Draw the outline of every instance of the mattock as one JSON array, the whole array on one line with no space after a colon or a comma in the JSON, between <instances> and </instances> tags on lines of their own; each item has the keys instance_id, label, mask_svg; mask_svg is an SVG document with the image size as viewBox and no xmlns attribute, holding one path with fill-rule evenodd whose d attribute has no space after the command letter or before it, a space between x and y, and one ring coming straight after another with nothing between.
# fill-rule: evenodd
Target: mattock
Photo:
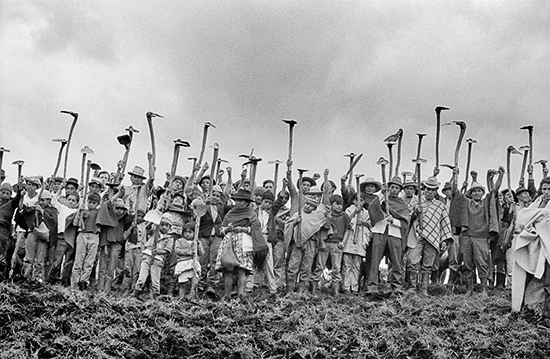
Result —
<instances>
[{"instance_id":1,"label":"mattock","mask_svg":"<svg viewBox=\"0 0 550 359\"><path fill-rule=\"evenodd\" d=\"M350 160L349 165L349 173L350 173L348 181L348 185L350 185L352 184L353 170L352 166L355 158L357 156L355 153L351 152L351 153L344 155L344 157L349 157Z\"/></svg>"},{"instance_id":2,"label":"mattock","mask_svg":"<svg viewBox=\"0 0 550 359\"><path fill-rule=\"evenodd\" d=\"M309 170L306 169L298 169L299 176L298 181L299 186L298 191L298 218L299 220L297 234L297 243L301 243L301 225L303 205L303 195L302 184L303 174Z\"/></svg>"},{"instance_id":3,"label":"mattock","mask_svg":"<svg viewBox=\"0 0 550 359\"><path fill-rule=\"evenodd\" d=\"M275 197L277 194L277 185L278 177L279 165L283 162L279 160L275 160L273 161L269 161L268 164L274 164L274 180L273 178L274 184L274 188L273 192Z\"/></svg>"}]
</instances>

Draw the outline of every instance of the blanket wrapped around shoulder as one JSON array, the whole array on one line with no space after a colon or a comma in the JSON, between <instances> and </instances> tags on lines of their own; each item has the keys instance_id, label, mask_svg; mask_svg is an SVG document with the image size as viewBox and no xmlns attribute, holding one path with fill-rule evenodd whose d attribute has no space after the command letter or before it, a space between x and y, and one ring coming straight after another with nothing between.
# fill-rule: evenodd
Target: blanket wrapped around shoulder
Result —
<instances>
[{"instance_id":1,"label":"blanket wrapped around shoulder","mask_svg":"<svg viewBox=\"0 0 550 359\"><path fill-rule=\"evenodd\" d=\"M406 239L407 237L410 220L409 210L407 205L403 199L397 196L388 196L389 210L389 214L394 218L399 220L401 225L400 230L402 239ZM380 221L384 218L382 206L378 200L373 200L369 205L369 213L371 216L371 220L373 224L375 224ZM383 206L386 208L386 205Z\"/></svg>"},{"instance_id":2,"label":"blanket wrapped around shoulder","mask_svg":"<svg viewBox=\"0 0 550 359\"><path fill-rule=\"evenodd\" d=\"M234 207L226 214L222 223L222 227L225 227L231 224L235 227L251 227L251 235L253 244L254 260L254 265L258 268L262 267L268 253L268 247L267 242L262 233L261 229L261 225L255 212L251 206L246 207Z\"/></svg>"},{"instance_id":3,"label":"blanket wrapped around shoulder","mask_svg":"<svg viewBox=\"0 0 550 359\"><path fill-rule=\"evenodd\" d=\"M292 223L298 216L298 212L294 213L286 222L284 235L285 241L285 248L288 248L293 238L297 248L302 248L304 243L321 230L327 221L326 216L326 212L318 209L310 213L302 212L302 220L300 224L300 239L298 242L297 229L298 226L294 226ZM319 205L324 207L324 204Z\"/></svg>"}]
</instances>

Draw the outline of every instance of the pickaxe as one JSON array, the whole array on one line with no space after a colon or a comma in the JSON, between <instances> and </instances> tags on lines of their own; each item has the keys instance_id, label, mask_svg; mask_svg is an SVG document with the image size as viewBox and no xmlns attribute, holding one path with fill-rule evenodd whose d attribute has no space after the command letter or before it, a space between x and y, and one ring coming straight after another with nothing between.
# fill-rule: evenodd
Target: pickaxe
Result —
<instances>
[{"instance_id":1,"label":"pickaxe","mask_svg":"<svg viewBox=\"0 0 550 359\"><path fill-rule=\"evenodd\" d=\"M3 157L4 152L10 152L10 150L6 148L2 147L0 147L0 170L2 169Z\"/></svg>"},{"instance_id":2,"label":"pickaxe","mask_svg":"<svg viewBox=\"0 0 550 359\"><path fill-rule=\"evenodd\" d=\"M13 165L17 165L18 169L18 183L20 183L22 174L22 169L25 162L24 160L17 160L12 162Z\"/></svg>"},{"instance_id":3,"label":"pickaxe","mask_svg":"<svg viewBox=\"0 0 550 359\"><path fill-rule=\"evenodd\" d=\"M162 118L164 117L160 115L149 111L146 114L150 135L152 150L152 158L153 168L155 168L156 162L156 150L154 134L152 119L155 117L159 117Z\"/></svg>"},{"instance_id":4,"label":"pickaxe","mask_svg":"<svg viewBox=\"0 0 550 359\"><path fill-rule=\"evenodd\" d=\"M389 142L386 143L388 149L389 155L389 163L388 178L390 179L392 178L393 164L393 155L392 148L394 144L395 143Z\"/></svg>"},{"instance_id":5,"label":"pickaxe","mask_svg":"<svg viewBox=\"0 0 550 359\"><path fill-rule=\"evenodd\" d=\"M358 155L357 155L353 161L345 175L347 177L349 176L351 179L351 175L353 171L353 170L361 159L363 155L363 153L362 153ZM313 176L315 177L315 175ZM315 178L313 179L315 180Z\"/></svg>"},{"instance_id":6,"label":"pickaxe","mask_svg":"<svg viewBox=\"0 0 550 359\"><path fill-rule=\"evenodd\" d=\"M55 168L53 173L52 178L55 178L60 165L61 159L62 153L63 155L63 150L66 145L69 142L65 139L54 139L53 142L58 142L61 144Z\"/></svg>"},{"instance_id":7,"label":"pickaxe","mask_svg":"<svg viewBox=\"0 0 550 359\"><path fill-rule=\"evenodd\" d=\"M528 146L520 146L518 150L521 152L522 150L523 152L523 158L520 176L519 181L521 187L521 183L524 183L525 179L525 170L527 165L528 157L530 154L530 147Z\"/></svg>"},{"instance_id":8,"label":"pickaxe","mask_svg":"<svg viewBox=\"0 0 550 359\"><path fill-rule=\"evenodd\" d=\"M221 167L221 163L229 163L229 161L219 158L217 159L216 168L216 180L217 182L221 182L222 175L220 172Z\"/></svg>"},{"instance_id":9,"label":"pickaxe","mask_svg":"<svg viewBox=\"0 0 550 359\"><path fill-rule=\"evenodd\" d=\"M384 185L387 183L386 178L386 167L389 163L390 162L385 159L386 158L380 157L376 163L378 165L380 165L381 169L382 177L382 181ZM360 190L358 189L357 189L358 191Z\"/></svg>"},{"instance_id":10,"label":"pickaxe","mask_svg":"<svg viewBox=\"0 0 550 359\"><path fill-rule=\"evenodd\" d=\"M529 138L529 166L532 166L533 162L532 160L533 148L533 132L534 126L532 125L527 125L520 128L520 129L524 130L528 130Z\"/></svg>"},{"instance_id":11,"label":"pickaxe","mask_svg":"<svg viewBox=\"0 0 550 359\"><path fill-rule=\"evenodd\" d=\"M397 143L397 159L395 169L395 176L398 176L401 159L401 151L403 134L403 130L399 129L396 133L387 137L384 141L388 144L388 142L393 144ZM392 177L392 173L393 169L390 166L389 177ZM391 160L390 158L390 162L392 162Z\"/></svg>"},{"instance_id":12,"label":"pickaxe","mask_svg":"<svg viewBox=\"0 0 550 359\"><path fill-rule=\"evenodd\" d=\"M417 133L418 141L417 147L417 151L416 158L421 158L421 154L422 144L423 138L427 135L423 133ZM416 173L416 177L419 177L420 175L421 174ZM415 172L417 167L416 166L415 170Z\"/></svg>"},{"instance_id":13,"label":"pickaxe","mask_svg":"<svg viewBox=\"0 0 550 359\"><path fill-rule=\"evenodd\" d=\"M349 165L350 173L348 183L348 185L351 185L352 181L353 171L352 167L354 159L355 159L356 155L356 154L352 152L343 156L345 157L349 157L350 161Z\"/></svg>"},{"instance_id":14,"label":"pickaxe","mask_svg":"<svg viewBox=\"0 0 550 359\"><path fill-rule=\"evenodd\" d=\"M452 121L454 122L444 124L441 126L444 126L454 124L460 127L460 132L455 150L454 164L456 168L458 168L458 164L460 148L466 131L467 126L465 122L461 121Z\"/></svg>"},{"instance_id":15,"label":"pickaxe","mask_svg":"<svg viewBox=\"0 0 550 359\"><path fill-rule=\"evenodd\" d=\"M547 177L548 175L547 160L542 159L537 161L536 160L535 164L540 164L542 167L543 174L543 178Z\"/></svg>"},{"instance_id":16,"label":"pickaxe","mask_svg":"<svg viewBox=\"0 0 550 359\"><path fill-rule=\"evenodd\" d=\"M289 125L289 143L288 141L289 146L288 155L288 160L290 164L292 160L293 136L293 131L294 127L297 123L295 120L291 119L285 119L282 121ZM289 171L291 170L290 166L287 170Z\"/></svg>"},{"instance_id":17,"label":"pickaxe","mask_svg":"<svg viewBox=\"0 0 550 359\"><path fill-rule=\"evenodd\" d=\"M436 162L435 167L438 168L439 166L439 155L440 137L441 117L441 111L448 110L450 109L447 107L439 106L435 108L436 116L436 145L435 152Z\"/></svg>"},{"instance_id":18,"label":"pickaxe","mask_svg":"<svg viewBox=\"0 0 550 359\"><path fill-rule=\"evenodd\" d=\"M197 158L195 157L189 157L188 159L189 161L193 161L193 164L191 173L193 174L195 170L195 168L197 164Z\"/></svg>"},{"instance_id":19,"label":"pickaxe","mask_svg":"<svg viewBox=\"0 0 550 359\"><path fill-rule=\"evenodd\" d=\"M129 127L124 130L128 131L128 133L131 139L133 139L133 134L135 133L139 133L139 130L135 129L134 127L130 125Z\"/></svg>"},{"instance_id":20,"label":"pickaxe","mask_svg":"<svg viewBox=\"0 0 550 359\"><path fill-rule=\"evenodd\" d=\"M72 115L73 119L70 129L65 152L64 161L64 166L63 177L66 178L67 166L68 160L68 156L70 144L75 126L78 119L78 113L69 111L59 111L62 113Z\"/></svg>"},{"instance_id":21,"label":"pickaxe","mask_svg":"<svg viewBox=\"0 0 550 359\"><path fill-rule=\"evenodd\" d=\"M84 183L85 168L86 164L86 159L87 155L92 154L94 154L94 151L90 148L88 146L84 146L81 150L82 157L81 164L81 174L80 179L81 183Z\"/></svg>"},{"instance_id":22,"label":"pickaxe","mask_svg":"<svg viewBox=\"0 0 550 359\"><path fill-rule=\"evenodd\" d=\"M418 158L411 160L416 164L417 182L418 204L418 208L421 208L422 196L422 189L421 185L422 181L421 172L421 164L427 162L427 160L417 157ZM423 229L422 218L422 213L418 213L418 226L421 231Z\"/></svg>"},{"instance_id":23,"label":"pickaxe","mask_svg":"<svg viewBox=\"0 0 550 359\"><path fill-rule=\"evenodd\" d=\"M356 180L356 189L357 187L356 196L356 201L357 203L356 208L357 212L356 217L356 225L354 234L353 243L357 243L357 237L359 230L359 223L361 208L360 204L361 198L361 194L359 189L360 187L360 178L364 176L363 174L359 174L355 176Z\"/></svg>"},{"instance_id":24,"label":"pickaxe","mask_svg":"<svg viewBox=\"0 0 550 359\"><path fill-rule=\"evenodd\" d=\"M247 162L243 164L243 166L250 165L251 167L250 176L251 188L252 192L256 186L255 185L255 181L257 170L257 163L263 160L254 156L250 156Z\"/></svg>"},{"instance_id":25,"label":"pickaxe","mask_svg":"<svg viewBox=\"0 0 550 359\"><path fill-rule=\"evenodd\" d=\"M203 159L204 153L206 146L208 130L209 126L210 127L216 128L217 127L213 124L209 122L205 122L204 124L202 141L200 155L199 154L198 164L201 165L202 165L202 161ZM194 171L194 167L195 167L194 165L193 169ZM215 165L213 164L212 164L213 166Z\"/></svg>"},{"instance_id":26,"label":"pickaxe","mask_svg":"<svg viewBox=\"0 0 550 359\"><path fill-rule=\"evenodd\" d=\"M218 159L219 153L219 148L220 148L218 143L214 143L214 144L210 146L213 148L213 157L210 175L209 196L211 196L213 188L215 175L217 174L216 171L216 164Z\"/></svg>"},{"instance_id":27,"label":"pickaxe","mask_svg":"<svg viewBox=\"0 0 550 359\"><path fill-rule=\"evenodd\" d=\"M174 139L174 147L173 156L170 175L170 182L172 182L176 174L179 156L181 146L182 147L190 147L190 146L189 142L180 139L176 139L175 141Z\"/></svg>"},{"instance_id":28,"label":"pickaxe","mask_svg":"<svg viewBox=\"0 0 550 359\"><path fill-rule=\"evenodd\" d=\"M474 143L476 143L478 142L474 139L469 138L465 141L468 143L467 162L466 167L466 177L465 181L468 182L469 173L470 169L471 162L472 148Z\"/></svg>"},{"instance_id":29,"label":"pickaxe","mask_svg":"<svg viewBox=\"0 0 550 359\"><path fill-rule=\"evenodd\" d=\"M510 175L511 169L511 155L514 154L521 154L514 146L510 145L507 149L507 180L508 190L511 191L511 173Z\"/></svg>"},{"instance_id":30,"label":"pickaxe","mask_svg":"<svg viewBox=\"0 0 550 359\"><path fill-rule=\"evenodd\" d=\"M268 164L272 164L276 165L274 167L274 189L273 189L275 197L277 194L277 187L278 177L279 165L283 162L279 160L275 160L273 161L269 161Z\"/></svg>"}]
</instances>

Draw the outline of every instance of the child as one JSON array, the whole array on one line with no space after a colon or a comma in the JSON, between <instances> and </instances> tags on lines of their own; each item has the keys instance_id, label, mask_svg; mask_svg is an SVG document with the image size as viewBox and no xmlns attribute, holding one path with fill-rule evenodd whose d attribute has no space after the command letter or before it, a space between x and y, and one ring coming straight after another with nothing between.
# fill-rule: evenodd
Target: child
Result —
<instances>
[{"instance_id":1,"label":"child","mask_svg":"<svg viewBox=\"0 0 550 359\"><path fill-rule=\"evenodd\" d=\"M138 208L136 221L124 232L125 245L124 268L124 277L122 285L122 290L126 292L133 290L138 279L140 269L142 248L146 241L146 223L144 220L145 212Z\"/></svg>"},{"instance_id":2,"label":"child","mask_svg":"<svg viewBox=\"0 0 550 359\"><path fill-rule=\"evenodd\" d=\"M75 258L71 278L71 288L75 289L78 287L81 291L87 289L91 273L96 259L99 243L99 228L96 224L101 199L99 193L91 192L88 196L87 202L88 206L87 210L84 209L84 204L82 203L80 209L76 213L73 220L73 224L80 227L76 242L76 247Z\"/></svg>"},{"instance_id":3,"label":"child","mask_svg":"<svg viewBox=\"0 0 550 359\"><path fill-rule=\"evenodd\" d=\"M176 239L175 246L175 252L177 256L177 263L174 274L177 278L180 298L185 296L186 288L189 281L191 278L191 286L189 296L190 299L196 297L196 291L200 274L200 264L195 259L195 249L194 242L195 222L190 222L185 225L183 232L183 237ZM197 240L197 258L203 255L204 250L201 242ZM198 273L193 273L198 270Z\"/></svg>"},{"instance_id":4,"label":"child","mask_svg":"<svg viewBox=\"0 0 550 359\"><path fill-rule=\"evenodd\" d=\"M366 199L366 194L362 193L359 205L356 197L354 204L346 209L346 213L351 220L350 224L351 228L347 230L343 240L339 245L343 252L343 281L342 288L344 295L353 292L357 293L359 288L358 281L361 262L365 256L367 247L370 241L371 234L370 227L369 212L363 207Z\"/></svg>"},{"instance_id":5,"label":"child","mask_svg":"<svg viewBox=\"0 0 550 359\"><path fill-rule=\"evenodd\" d=\"M160 223L156 229L149 237L142 252L142 258L138 281L135 286L135 296L139 298L145 283L150 274L151 277L151 286L153 299L160 294L160 278L166 257L170 253L173 246L173 237L168 233L173 223L169 216L164 214L161 219Z\"/></svg>"}]
</instances>

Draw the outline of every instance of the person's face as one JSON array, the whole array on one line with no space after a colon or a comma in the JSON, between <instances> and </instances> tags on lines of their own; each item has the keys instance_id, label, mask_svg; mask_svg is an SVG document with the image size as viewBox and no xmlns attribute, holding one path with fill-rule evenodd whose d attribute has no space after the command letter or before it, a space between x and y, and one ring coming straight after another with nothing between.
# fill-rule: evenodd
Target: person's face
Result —
<instances>
[{"instance_id":1,"label":"person's face","mask_svg":"<svg viewBox=\"0 0 550 359\"><path fill-rule=\"evenodd\" d=\"M223 191L225 191L227 184L226 183L222 183L221 182L220 187L222 190Z\"/></svg>"},{"instance_id":2,"label":"person's face","mask_svg":"<svg viewBox=\"0 0 550 359\"><path fill-rule=\"evenodd\" d=\"M268 191L269 191L273 192L274 188L274 187L273 183L269 182L266 182L263 187Z\"/></svg>"},{"instance_id":3,"label":"person's face","mask_svg":"<svg viewBox=\"0 0 550 359\"><path fill-rule=\"evenodd\" d=\"M45 208L49 207L51 203L51 199L40 198L39 203L41 207Z\"/></svg>"},{"instance_id":4,"label":"person's face","mask_svg":"<svg viewBox=\"0 0 550 359\"><path fill-rule=\"evenodd\" d=\"M108 173L101 173L99 176L99 177L104 185L106 183L109 181L109 177Z\"/></svg>"},{"instance_id":5,"label":"person's face","mask_svg":"<svg viewBox=\"0 0 550 359\"><path fill-rule=\"evenodd\" d=\"M61 187L61 182L54 182L52 187L54 192L58 192Z\"/></svg>"},{"instance_id":6,"label":"person's face","mask_svg":"<svg viewBox=\"0 0 550 359\"><path fill-rule=\"evenodd\" d=\"M248 201L242 200L236 200L236 202L235 207L238 208L243 208L248 207L249 203Z\"/></svg>"},{"instance_id":7,"label":"person's face","mask_svg":"<svg viewBox=\"0 0 550 359\"><path fill-rule=\"evenodd\" d=\"M137 222L138 224L143 222L144 220L145 215L142 211L138 211L137 214Z\"/></svg>"},{"instance_id":8,"label":"person's face","mask_svg":"<svg viewBox=\"0 0 550 359\"><path fill-rule=\"evenodd\" d=\"M480 201L483 195L484 191L481 189L475 188L471 193L471 198L475 201Z\"/></svg>"},{"instance_id":9,"label":"person's face","mask_svg":"<svg viewBox=\"0 0 550 359\"><path fill-rule=\"evenodd\" d=\"M413 197L415 192L415 188L412 186L408 186L404 188L404 192L406 197L408 198Z\"/></svg>"},{"instance_id":10,"label":"person's face","mask_svg":"<svg viewBox=\"0 0 550 359\"><path fill-rule=\"evenodd\" d=\"M499 205L501 205L501 207L504 203L504 197L502 193L499 193L498 196Z\"/></svg>"},{"instance_id":11,"label":"person's face","mask_svg":"<svg viewBox=\"0 0 550 359\"><path fill-rule=\"evenodd\" d=\"M343 204L336 201L331 204L331 209L333 213L341 213L343 209Z\"/></svg>"},{"instance_id":12,"label":"person's face","mask_svg":"<svg viewBox=\"0 0 550 359\"><path fill-rule=\"evenodd\" d=\"M221 193L217 191L213 191L211 197L211 203L213 204L217 204L221 203Z\"/></svg>"},{"instance_id":13,"label":"person's face","mask_svg":"<svg viewBox=\"0 0 550 359\"><path fill-rule=\"evenodd\" d=\"M504 198L507 203L512 203L514 202L514 198L512 193L513 192L509 191L507 193L506 191Z\"/></svg>"},{"instance_id":14,"label":"person's face","mask_svg":"<svg viewBox=\"0 0 550 359\"><path fill-rule=\"evenodd\" d=\"M130 178L132 185L138 185L142 184L143 180L142 177L137 176L133 175L130 175Z\"/></svg>"},{"instance_id":15,"label":"person's face","mask_svg":"<svg viewBox=\"0 0 550 359\"><path fill-rule=\"evenodd\" d=\"M0 200L9 200L11 198L11 194L10 191L6 190L2 190L0 193Z\"/></svg>"},{"instance_id":16,"label":"person's face","mask_svg":"<svg viewBox=\"0 0 550 359\"><path fill-rule=\"evenodd\" d=\"M74 184L69 184L67 185L66 185L65 189L66 195L68 195L72 193L75 193L77 190L76 186L72 185Z\"/></svg>"},{"instance_id":17,"label":"person's face","mask_svg":"<svg viewBox=\"0 0 550 359\"><path fill-rule=\"evenodd\" d=\"M210 186L210 180L208 179L204 179L200 184L201 187L203 191L208 191Z\"/></svg>"},{"instance_id":18,"label":"person's face","mask_svg":"<svg viewBox=\"0 0 550 359\"><path fill-rule=\"evenodd\" d=\"M446 189L441 192L443 193L445 197L450 198L451 198L452 194L452 190L450 189Z\"/></svg>"},{"instance_id":19,"label":"person's face","mask_svg":"<svg viewBox=\"0 0 550 359\"><path fill-rule=\"evenodd\" d=\"M88 199L87 204L88 204L88 208L91 210L93 210L97 208L99 204L97 201Z\"/></svg>"},{"instance_id":20,"label":"person's face","mask_svg":"<svg viewBox=\"0 0 550 359\"><path fill-rule=\"evenodd\" d=\"M541 191L544 198L545 199L550 199L550 184L546 183L543 183L541 187Z\"/></svg>"},{"instance_id":21,"label":"person's face","mask_svg":"<svg viewBox=\"0 0 550 359\"><path fill-rule=\"evenodd\" d=\"M310 190L311 186L311 183L306 181L302 181L302 190L305 194L306 193Z\"/></svg>"},{"instance_id":22,"label":"person's face","mask_svg":"<svg viewBox=\"0 0 550 359\"><path fill-rule=\"evenodd\" d=\"M193 240L194 236L194 231L192 230L186 229L183 234L183 238L187 240Z\"/></svg>"},{"instance_id":23,"label":"person's face","mask_svg":"<svg viewBox=\"0 0 550 359\"><path fill-rule=\"evenodd\" d=\"M392 195L398 195L400 193L401 189L401 187L395 184L390 184L389 189L389 194Z\"/></svg>"},{"instance_id":24,"label":"person's face","mask_svg":"<svg viewBox=\"0 0 550 359\"><path fill-rule=\"evenodd\" d=\"M67 199L67 203L69 208L76 208L78 205L78 201L76 196L72 195L71 195L66 198Z\"/></svg>"},{"instance_id":25,"label":"person's face","mask_svg":"<svg viewBox=\"0 0 550 359\"><path fill-rule=\"evenodd\" d=\"M372 184L368 184L364 186L364 188L365 192L371 194L375 192L376 190L376 186Z\"/></svg>"},{"instance_id":26,"label":"person's face","mask_svg":"<svg viewBox=\"0 0 550 359\"><path fill-rule=\"evenodd\" d=\"M160 233L165 234L167 233L171 226L171 223L165 221L161 221L161 223L159 225L159 229Z\"/></svg>"},{"instance_id":27,"label":"person's face","mask_svg":"<svg viewBox=\"0 0 550 359\"><path fill-rule=\"evenodd\" d=\"M116 207L115 209L115 213L118 218L120 218L124 216L127 212L127 210L125 208L121 207Z\"/></svg>"},{"instance_id":28,"label":"person's face","mask_svg":"<svg viewBox=\"0 0 550 359\"><path fill-rule=\"evenodd\" d=\"M257 205L261 205L262 201L262 195L254 195L254 201L256 204Z\"/></svg>"},{"instance_id":29,"label":"person's face","mask_svg":"<svg viewBox=\"0 0 550 359\"><path fill-rule=\"evenodd\" d=\"M183 182L179 179L177 179L173 181L172 185L172 189L175 191L179 191L183 189Z\"/></svg>"},{"instance_id":30,"label":"person's face","mask_svg":"<svg viewBox=\"0 0 550 359\"><path fill-rule=\"evenodd\" d=\"M437 189L435 189L427 188L425 192L425 196L426 200L430 201L434 199L437 192Z\"/></svg>"},{"instance_id":31,"label":"person's face","mask_svg":"<svg viewBox=\"0 0 550 359\"><path fill-rule=\"evenodd\" d=\"M245 190L249 190L250 192L250 184L251 183L245 182L243 186L243 187Z\"/></svg>"},{"instance_id":32,"label":"person's face","mask_svg":"<svg viewBox=\"0 0 550 359\"><path fill-rule=\"evenodd\" d=\"M273 202L269 199L263 199L261 203L261 209L264 210L269 211L267 210L271 209Z\"/></svg>"},{"instance_id":33,"label":"person's face","mask_svg":"<svg viewBox=\"0 0 550 359\"><path fill-rule=\"evenodd\" d=\"M304 206L304 212L306 213L310 213L315 209L313 205L308 203L305 203Z\"/></svg>"},{"instance_id":34,"label":"person's face","mask_svg":"<svg viewBox=\"0 0 550 359\"><path fill-rule=\"evenodd\" d=\"M28 191L29 195L34 196L36 194L39 187L35 184L34 183L30 183L28 186Z\"/></svg>"},{"instance_id":35,"label":"person's face","mask_svg":"<svg viewBox=\"0 0 550 359\"><path fill-rule=\"evenodd\" d=\"M183 206L184 202L184 200L181 196L177 196L173 198L171 204L175 206Z\"/></svg>"},{"instance_id":36,"label":"person's face","mask_svg":"<svg viewBox=\"0 0 550 359\"><path fill-rule=\"evenodd\" d=\"M89 189L91 193L99 193L101 189L101 187L96 183L92 183L89 185Z\"/></svg>"}]
</instances>

